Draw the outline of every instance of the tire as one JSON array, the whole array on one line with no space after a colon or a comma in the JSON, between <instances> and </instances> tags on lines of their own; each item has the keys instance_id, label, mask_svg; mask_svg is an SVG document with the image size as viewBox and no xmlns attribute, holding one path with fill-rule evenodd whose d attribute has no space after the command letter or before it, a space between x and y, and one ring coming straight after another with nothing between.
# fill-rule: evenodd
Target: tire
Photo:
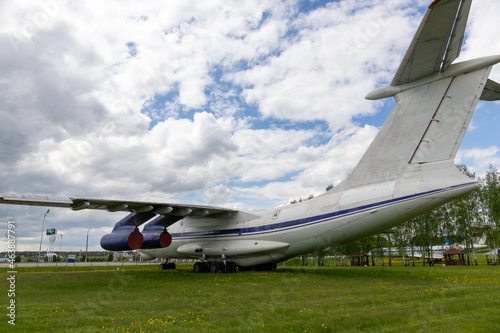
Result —
<instances>
[{"instance_id":1,"label":"tire","mask_svg":"<svg viewBox=\"0 0 500 333\"><path fill-rule=\"evenodd\" d=\"M235 273L237 269L237 267L236 263L232 262L227 262L226 265L226 272L229 273Z\"/></svg>"},{"instance_id":2,"label":"tire","mask_svg":"<svg viewBox=\"0 0 500 333\"><path fill-rule=\"evenodd\" d=\"M218 268L217 274L218 272L225 273L226 273L227 269L226 264L225 266L224 262L217 262Z\"/></svg>"},{"instance_id":3,"label":"tire","mask_svg":"<svg viewBox=\"0 0 500 333\"><path fill-rule=\"evenodd\" d=\"M162 270L169 270L174 269L176 268L176 264L172 262L168 263L162 263L159 265L159 269Z\"/></svg>"},{"instance_id":4,"label":"tire","mask_svg":"<svg viewBox=\"0 0 500 333\"><path fill-rule=\"evenodd\" d=\"M205 266L204 263L200 262L196 262L193 267L193 272L196 273L203 273L205 272L204 267Z\"/></svg>"},{"instance_id":5,"label":"tire","mask_svg":"<svg viewBox=\"0 0 500 333\"><path fill-rule=\"evenodd\" d=\"M225 272L224 271L224 264L220 262L211 262L209 268L211 273Z\"/></svg>"}]
</instances>

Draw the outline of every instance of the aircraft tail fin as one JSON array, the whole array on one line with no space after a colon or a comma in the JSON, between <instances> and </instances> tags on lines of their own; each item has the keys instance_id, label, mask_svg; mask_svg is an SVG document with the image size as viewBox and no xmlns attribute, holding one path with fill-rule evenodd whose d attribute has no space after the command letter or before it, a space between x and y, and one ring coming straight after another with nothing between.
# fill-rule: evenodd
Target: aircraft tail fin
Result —
<instances>
[{"instance_id":1,"label":"aircraft tail fin","mask_svg":"<svg viewBox=\"0 0 500 333\"><path fill-rule=\"evenodd\" d=\"M345 181L342 187L346 189L384 181L396 180L404 175L410 165L423 164L453 160L455 156L479 100L494 100L500 98L500 85L488 79L492 66L500 61L500 56L487 57L456 64L450 64L458 56L472 0L436 0L430 6L391 84L376 90L367 95L367 99L376 99L394 96L397 103L376 137L354 170Z\"/></svg>"}]
</instances>

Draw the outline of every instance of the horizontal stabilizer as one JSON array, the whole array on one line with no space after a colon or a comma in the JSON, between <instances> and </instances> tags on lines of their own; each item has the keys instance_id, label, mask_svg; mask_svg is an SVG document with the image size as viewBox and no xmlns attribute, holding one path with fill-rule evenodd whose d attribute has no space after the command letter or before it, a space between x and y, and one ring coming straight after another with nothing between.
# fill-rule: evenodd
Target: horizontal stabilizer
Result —
<instances>
[{"instance_id":1,"label":"horizontal stabilizer","mask_svg":"<svg viewBox=\"0 0 500 333\"><path fill-rule=\"evenodd\" d=\"M480 99L486 101L496 101L500 100L500 84L496 82L489 79L488 79Z\"/></svg>"}]
</instances>

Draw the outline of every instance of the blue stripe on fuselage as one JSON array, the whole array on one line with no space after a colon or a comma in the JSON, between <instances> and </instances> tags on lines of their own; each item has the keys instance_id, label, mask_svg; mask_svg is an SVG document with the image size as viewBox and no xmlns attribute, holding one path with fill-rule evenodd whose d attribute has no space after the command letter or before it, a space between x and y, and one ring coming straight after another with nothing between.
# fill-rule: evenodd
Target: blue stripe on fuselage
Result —
<instances>
[{"instance_id":1,"label":"blue stripe on fuselage","mask_svg":"<svg viewBox=\"0 0 500 333\"><path fill-rule=\"evenodd\" d=\"M179 233L173 233L172 236L175 239L183 239L183 240L196 238L229 237L240 236L259 235L289 230L326 222L339 218L356 214L375 208L380 208L430 195L457 189L458 188L478 183L472 182L441 189L434 190L383 201L372 204L357 207L315 216L271 224L266 224L253 227L228 229Z\"/></svg>"}]
</instances>

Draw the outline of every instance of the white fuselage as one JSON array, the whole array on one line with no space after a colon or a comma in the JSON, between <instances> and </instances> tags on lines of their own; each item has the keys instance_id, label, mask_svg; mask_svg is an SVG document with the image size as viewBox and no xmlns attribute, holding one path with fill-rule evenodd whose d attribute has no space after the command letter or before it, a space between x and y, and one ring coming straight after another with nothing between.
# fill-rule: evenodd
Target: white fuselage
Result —
<instances>
[{"instance_id":1,"label":"white fuselage","mask_svg":"<svg viewBox=\"0 0 500 333\"><path fill-rule=\"evenodd\" d=\"M200 258L203 254L210 260L222 260L226 258L241 266L249 266L282 261L298 255L337 246L365 236L386 230L402 222L440 205L468 192L477 187L477 183L459 173L451 161L409 166L403 177L397 180L368 185L343 191L342 186L312 200L259 212L240 212L229 218L221 219L186 217L169 228L173 240L171 246L164 248L139 251L147 256L169 258ZM254 244L258 250L252 250ZM201 249L197 254L196 249Z\"/></svg>"}]
</instances>

